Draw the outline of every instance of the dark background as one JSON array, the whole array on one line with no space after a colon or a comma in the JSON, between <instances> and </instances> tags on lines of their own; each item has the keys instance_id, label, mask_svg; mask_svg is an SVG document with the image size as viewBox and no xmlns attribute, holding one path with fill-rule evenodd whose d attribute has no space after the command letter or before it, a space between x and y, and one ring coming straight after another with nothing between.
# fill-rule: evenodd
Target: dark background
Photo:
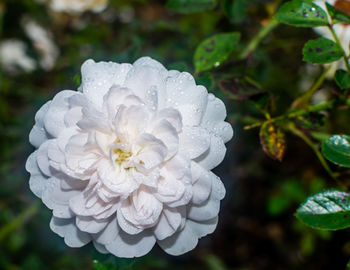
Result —
<instances>
[{"instance_id":1,"label":"dark background","mask_svg":"<svg viewBox=\"0 0 350 270\"><path fill-rule=\"evenodd\" d=\"M0 70L0 269L93 269L93 259L106 260L120 269L210 269L215 270L234 269L239 270L262 269L344 269L350 255L350 239L348 230L333 232L313 230L301 224L293 215L298 206L311 194L336 184L327 174L310 148L301 140L291 135L287 135L288 149L283 163L269 159L261 149L257 128L246 132L242 127L259 114L249 102L229 100L217 86L222 77L234 76L244 69L275 97L276 103L274 114L283 113L302 90L302 85L311 83L320 73L321 67L309 66L302 62L301 49L306 40L317 37L311 29L294 28L281 25L268 35L256 51L245 61L232 60L216 70L195 75L197 82L206 86L208 90L224 100L228 111L228 120L232 123L235 134L231 142L227 144L226 160L213 171L224 181L227 193L222 203L218 227L214 233L202 239L194 250L182 256L172 258L156 246L146 257L134 260L116 259L111 256L98 255L91 244L83 248L75 249L67 247L61 238L48 229L51 213L29 190L29 175L24 168L25 160L33 150L28 141L28 134L34 122L35 112L59 91L65 89L76 89L79 83L79 70L82 63L89 58L100 61L132 62L144 55L153 57L161 62L168 68L194 73L192 60L195 49L202 40L216 33L238 31L242 33L242 40L235 50L239 52L258 31L268 16L268 6L277 1L247 1L234 16L228 15L220 2L215 9L194 14L184 15L171 11L165 7L165 1L130 0L126 1L110 0L108 8L102 13L86 13L78 15L59 14L51 12L45 6L29 0L3 0L0 4L0 41L12 38L23 40L28 46L27 53L35 59L40 57L23 30L21 22L23 18L32 18L51 32L60 51L60 55L53 69L47 72L39 68L30 73L8 73L4 67ZM350 133L349 111L337 111L330 113L322 132L329 133ZM329 92L336 86L329 80L324 86L324 91Z\"/></svg>"}]
</instances>

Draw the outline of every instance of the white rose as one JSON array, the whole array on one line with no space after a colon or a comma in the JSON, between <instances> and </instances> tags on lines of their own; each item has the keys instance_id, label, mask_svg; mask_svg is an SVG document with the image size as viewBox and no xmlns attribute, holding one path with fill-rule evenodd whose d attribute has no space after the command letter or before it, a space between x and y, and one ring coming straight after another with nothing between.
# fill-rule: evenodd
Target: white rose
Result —
<instances>
[{"instance_id":1,"label":"white rose","mask_svg":"<svg viewBox=\"0 0 350 270\"><path fill-rule=\"evenodd\" d=\"M36 64L34 60L26 54L27 45L22 41L14 39L10 39L8 40L4 40L0 42L0 63L3 69L10 73L14 73L15 74L21 72L19 71L31 72L36 69Z\"/></svg>"},{"instance_id":2,"label":"white rose","mask_svg":"<svg viewBox=\"0 0 350 270\"><path fill-rule=\"evenodd\" d=\"M106 8L108 1L109 0L50 0L50 5L51 9L58 12L79 13L85 12L90 10L94 12L100 12Z\"/></svg>"},{"instance_id":3,"label":"white rose","mask_svg":"<svg viewBox=\"0 0 350 270\"><path fill-rule=\"evenodd\" d=\"M349 43L350 45L350 25L348 24L335 24L333 27L335 32L337 35L344 50L347 56L350 52ZM328 73L328 77L333 77L336 70L339 69L346 69L345 66L344 61L345 60L341 59L337 61L330 64L330 69ZM334 40L332 34L328 28L329 27L315 27L314 29L316 33L317 33L322 36L331 40ZM338 1L334 0L318 0L313 2L323 9L327 12L326 3L325 5L326 2L330 4L331 5L336 5ZM331 20L331 19L328 14L329 20Z\"/></svg>"},{"instance_id":4,"label":"white rose","mask_svg":"<svg viewBox=\"0 0 350 270\"><path fill-rule=\"evenodd\" d=\"M225 121L226 111L223 101L208 93L205 87L196 85L194 78L188 73L165 69L160 63L148 57L143 57L133 64L86 61L82 67L82 83L78 92L69 90L61 91L38 111L35 118L36 122L29 136L31 144L38 148L28 159L26 169L31 173L30 188L54 213L50 225L51 229L65 239L66 244L72 247L80 247L91 241L100 252L109 252L119 257L137 257L147 254L156 243L169 254L179 255L191 250L197 245L198 239L214 231L217 224L220 201L225 196L225 189L219 178L210 171L223 161L226 150L224 143L231 139L233 133L231 125Z\"/></svg>"}]
</instances>

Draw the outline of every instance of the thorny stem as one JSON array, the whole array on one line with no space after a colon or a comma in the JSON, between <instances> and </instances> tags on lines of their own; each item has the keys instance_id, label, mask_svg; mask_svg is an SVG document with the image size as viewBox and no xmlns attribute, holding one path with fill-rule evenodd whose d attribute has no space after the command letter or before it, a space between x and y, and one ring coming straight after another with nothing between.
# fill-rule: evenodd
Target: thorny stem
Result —
<instances>
[{"instance_id":1,"label":"thorny stem","mask_svg":"<svg viewBox=\"0 0 350 270\"><path fill-rule=\"evenodd\" d=\"M337 35L334 30L333 25L329 24L328 23L328 27L335 41L340 48L341 48L343 57L347 71L350 73L350 66L348 60L348 59L344 50Z\"/></svg>"},{"instance_id":2,"label":"thorny stem","mask_svg":"<svg viewBox=\"0 0 350 270\"><path fill-rule=\"evenodd\" d=\"M311 105L304 109L301 109L294 111L288 113L274 118L269 119L269 122L273 123L274 122L289 119L295 118L311 112L318 112L324 110L330 109L333 107L334 101L335 100L331 100L326 102L314 105ZM244 130L247 130L261 126L265 121L261 121L244 127Z\"/></svg>"},{"instance_id":3,"label":"thorny stem","mask_svg":"<svg viewBox=\"0 0 350 270\"><path fill-rule=\"evenodd\" d=\"M251 52L255 51L258 46L263 39L278 25L278 22L276 20L272 19L262 27L256 36L252 39L250 41L243 51L241 53L239 56L239 59L243 59L247 57Z\"/></svg>"},{"instance_id":4,"label":"thorny stem","mask_svg":"<svg viewBox=\"0 0 350 270\"><path fill-rule=\"evenodd\" d=\"M338 180L337 175L337 174L332 171L329 166L327 162L318 148L303 132L296 128L294 124L287 125L287 129L292 133L302 139L315 153L319 160L321 164L333 180L335 180L338 185L343 189L345 190L347 189L345 185Z\"/></svg>"}]
</instances>

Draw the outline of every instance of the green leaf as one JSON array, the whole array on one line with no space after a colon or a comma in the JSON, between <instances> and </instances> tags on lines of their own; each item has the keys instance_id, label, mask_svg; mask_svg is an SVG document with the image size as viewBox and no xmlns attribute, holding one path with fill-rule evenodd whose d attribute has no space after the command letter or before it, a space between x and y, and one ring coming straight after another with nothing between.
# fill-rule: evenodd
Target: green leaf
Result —
<instances>
[{"instance_id":1,"label":"green leaf","mask_svg":"<svg viewBox=\"0 0 350 270\"><path fill-rule=\"evenodd\" d=\"M306 43L303 48L303 60L309 63L317 64L321 64L328 63L335 61L342 57L342 49L333 41L322 37L320 38L315 40L311 40Z\"/></svg>"},{"instance_id":2,"label":"green leaf","mask_svg":"<svg viewBox=\"0 0 350 270\"><path fill-rule=\"evenodd\" d=\"M115 268L110 264L106 265L108 264L101 263L101 262L97 260L93 260L93 262L94 270L111 270Z\"/></svg>"},{"instance_id":3,"label":"green leaf","mask_svg":"<svg viewBox=\"0 0 350 270\"><path fill-rule=\"evenodd\" d=\"M322 152L325 157L330 161L340 166L349 167L350 167L350 137L345 135L334 135L322 143Z\"/></svg>"},{"instance_id":4,"label":"green leaf","mask_svg":"<svg viewBox=\"0 0 350 270\"><path fill-rule=\"evenodd\" d=\"M234 23L238 23L242 21L247 14L247 8L249 5L249 1L245 0L233 0L235 1L229 0L224 0L223 3L223 8L225 13L230 20L230 21Z\"/></svg>"},{"instance_id":5,"label":"green leaf","mask_svg":"<svg viewBox=\"0 0 350 270\"><path fill-rule=\"evenodd\" d=\"M240 37L240 33L236 32L228 33L218 34L208 38L201 43L197 48L194 55L194 65L197 72L208 70L218 66L224 61L225 61L233 50L235 45L239 42Z\"/></svg>"},{"instance_id":6,"label":"green leaf","mask_svg":"<svg viewBox=\"0 0 350 270\"><path fill-rule=\"evenodd\" d=\"M340 23L350 23L350 16L343 12L339 10L333 6L326 2L326 6L329 14L332 19L333 24Z\"/></svg>"},{"instance_id":7,"label":"green leaf","mask_svg":"<svg viewBox=\"0 0 350 270\"><path fill-rule=\"evenodd\" d=\"M260 138L260 142L262 146L265 153L273 159L277 160L282 161L283 158L285 153L286 147L286 140L285 135L281 129L275 126L271 123L269 122L265 122L261 127L259 134Z\"/></svg>"},{"instance_id":8,"label":"green leaf","mask_svg":"<svg viewBox=\"0 0 350 270\"><path fill-rule=\"evenodd\" d=\"M285 3L282 7L281 7L275 15L275 17L279 22L290 25L298 27L305 27L326 26L328 23L327 14L323 9L316 5L308 1L296 0Z\"/></svg>"},{"instance_id":9,"label":"green leaf","mask_svg":"<svg viewBox=\"0 0 350 270\"><path fill-rule=\"evenodd\" d=\"M307 198L307 199L298 209L295 214L298 219L304 224L316 229L329 230L337 230L346 228L350 226L350 208L349 193L341 191L335 190L328 190L313 195Z\"/></svg>"},{"instance_id":10,"label":"green leaf","mask_svg":"<svg viewBox=\"0 0 350 270\"><path fill-rule=\"evenodd\" d=\"M245 100L255 95L260 94L266 92L265 90L261 89L254 85L246 81L237 79L238 78L232 78L228 79L224 79L219 82L219 85L220 89L227 93L228 97L234 100Z\"/></svg>"},{"instance_id":11,"label":"green leaf","mask_svg":"<svg viewBox=\"0 0 350 270\"><path fill-rule=\"evenodd\" d=\"M350 74L348 73L344 70L337 70L334 78L337 85L342 89L349 89L350 87Z\"/></svg>"},{"instance_id":12,"label":"green leaf","mask_svg":"<svg viewBox=\"0 0 350 270\"><path fill-rule=\"evenodd\" d=\"M171 9L180 13L187 14L198 12L206 10L212 9L216 6L217 2L217 0L168 0L167 4L165 5L170 9Z\"/></svg>"},{"instance_id":13,"label":"green leaf","mask_svg":"<svg viewBox=\"0 0 350 270\"><path fill-rule=\"evenodd\" d=\"M81 75L79 74L75 74L72 80L73 80L74 85L77 87L79 87L81 84Z\"/></svg>"}]
</instances>

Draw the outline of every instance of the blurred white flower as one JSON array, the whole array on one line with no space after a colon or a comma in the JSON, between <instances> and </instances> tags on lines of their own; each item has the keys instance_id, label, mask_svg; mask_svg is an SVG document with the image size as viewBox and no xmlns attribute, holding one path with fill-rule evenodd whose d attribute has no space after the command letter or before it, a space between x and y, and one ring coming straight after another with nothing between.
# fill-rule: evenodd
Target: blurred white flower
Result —
<instances>
[{"instance_id":1,"label":"blurred white flower","mask_svg":"<svg viewBox=\"0 0 350 270\"><path fill-rule=\"evenodd\" d=\"M19 40L12 39L8 40L5 40L0 43L0 64L4 70L10 73L17 73L21 71L27 72L31 72L36 68L36 64L34 60L26 54L26 44Z\"/></svg>"},{"instance_id":2,"label":"blurred white flower","mask_svg":"<svg viewBox=\"0 0 350 270\"><path fill-rule=\"evenodd\" d=\"M337 24L333 26L335 31L335 32L339 38L341 44L346 53L346 55L349 55L350 51L350 25L348 24ZM328 73L328 77L333 77L334 74L337 69L345 69L344 59L341 59L337 61L330 64L330 69ZM334 39L328 27L315 27L314 30L320 35L324 37L329 39L334 40ZM326 2L332 5L333 5L337 6L337 2L341 2L340 1L334 0L318 0L313 2L318 5L326 11L327 11L326 5L325 4ZM347 12L346 10L345 13Z\"/></svg>"},{"instance_id":3,"label":"blurred white flower","mask_svg":"<svg viewBox=\"0 0 350 270\"><path fill-rule=\"evenodd\" d=\"M25 32L30 40L32 41L35 48L40 56L39 64L43 69L47 71L51 70L54 66L57 59L59 55L59 51L55 43L54 43L52 34L34 21L30 19L24 19L22 24Z\"/></svg>"},{"instance_id":4,"label":"blurred white flower","mask_svg":"<svg viewBox=\"0 0 350 270\"><path fill-rule=\"evenodd\" d=\"M72 247L80 247L91 241L100 252L109 252L119 257L137 257L147 254L156 243L169 254L179 255L191 250L197 245L198 239L214 231L217 225L220 201L225 196L225 189L220 179L210 171L223 161L226 150L224 143L231 139L233 132L231 125L225 121L226 111L224 103L213 95L208 93L205 87L196 85L194 78L188 73L165 69L160 63L147 56L136 61L133 65L123 63L86 61L82 67L82 83L78 91L65 90L60 92L37 112L34 126L29 136L31 144L38 148L27 160L26 169L31 173L30 188L54 213L50 224L51 229L65 239L66 244Z\"/></svg>"},{"instance_id":5,"label":"blurred white flower","mask_svg":"<svg viewBox=\"0 0 350 270\"><path fill-rule=\"evenodd\" d=\"M47 2L50 4L50 8L55 11L58 12L65 12L73 14L80 13L87 11L99 12L103 11L106 7L108 2L108 0L40 0L40 2Z\"/></svg>"}]
</instances>

